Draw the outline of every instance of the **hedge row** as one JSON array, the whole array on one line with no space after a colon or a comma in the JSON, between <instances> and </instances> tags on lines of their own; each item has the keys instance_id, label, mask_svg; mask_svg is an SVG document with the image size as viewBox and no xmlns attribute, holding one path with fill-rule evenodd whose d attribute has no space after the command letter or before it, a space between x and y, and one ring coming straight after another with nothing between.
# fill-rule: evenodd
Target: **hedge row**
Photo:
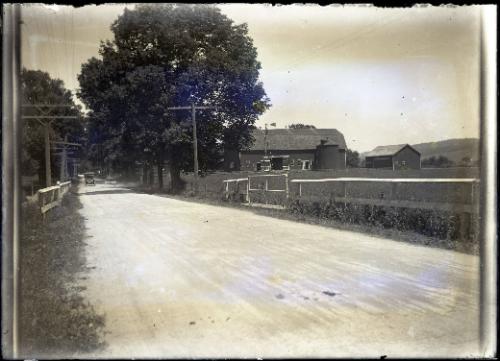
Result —
<instances>
[{"instance_id":1,"label":"hedge row","mask_svg":"<svg viewBox=\"0 0 500 361\"><path fill-rule=\"evenodd\" d=\"M393 228L403 231L414 231L422 234L428 236L436 237L442 239L456 239L460 238L461 222L471 222L453 213L432 210L401 208L377 206L354 204L335 203L331 201L325 202L310 202L306 203L298 201L294 201L289 205L288 210L293 214L305 215L317 217L321 219L330 219L346 223L357 224L364 224L387 228Z\"/></svg>"}]
</instances>

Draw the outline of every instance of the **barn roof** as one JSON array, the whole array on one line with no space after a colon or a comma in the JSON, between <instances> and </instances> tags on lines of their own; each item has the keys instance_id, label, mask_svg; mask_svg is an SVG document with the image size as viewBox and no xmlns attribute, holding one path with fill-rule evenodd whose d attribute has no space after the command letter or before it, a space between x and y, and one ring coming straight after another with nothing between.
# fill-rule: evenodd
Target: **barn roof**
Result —
<instances>
[{"instance_id":1,"label":"barn roof","mask_svg":"<svg viewBox=\"0 0 500 361\"><path fill-rule=\"evenodd\" d=\"M408 146L416 152L421 154L408 144L400 144L398 145L393 145L379 146L372 150L372 151L365 153L365 157L369 157L388 156L392 156L396 154L401 150L407 146Z\"/></svg>"},{"instance_id":2,"label":"barn roof","mask_svg":"<svg viewBox=\"0 0 500 361\"><path fill-rule=\"evenodd\" d=\"M334 144L338 145L340 149L346 149L346 145L344 137L338 130L334 129L269 129L267 137L268 146L268 150L295 150L316 149L317 146L320 145L322 140L328 145ZM250 150L264 150L265 131L261 129L255 129L252 134L255 140Z\"/></svg>"}]
</instances>

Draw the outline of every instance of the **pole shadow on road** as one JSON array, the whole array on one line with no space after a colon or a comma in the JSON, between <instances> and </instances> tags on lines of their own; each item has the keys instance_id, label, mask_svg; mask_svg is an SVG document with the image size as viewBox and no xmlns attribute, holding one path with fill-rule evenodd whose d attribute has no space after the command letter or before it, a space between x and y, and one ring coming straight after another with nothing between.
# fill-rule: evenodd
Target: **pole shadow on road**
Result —
<instances>
[{"instance_id":1,"label":"pole shadow on road","mask_svg":"<svg viewBox=\"0 0 500 361\"><path fill-rule=\"evenodd\" d=\"M86 191L84 191L77 194L81 195L100 195L119 194L136 193L138 193L128 189L104 189L106 190Z\"/></svg>"}]
</instances>

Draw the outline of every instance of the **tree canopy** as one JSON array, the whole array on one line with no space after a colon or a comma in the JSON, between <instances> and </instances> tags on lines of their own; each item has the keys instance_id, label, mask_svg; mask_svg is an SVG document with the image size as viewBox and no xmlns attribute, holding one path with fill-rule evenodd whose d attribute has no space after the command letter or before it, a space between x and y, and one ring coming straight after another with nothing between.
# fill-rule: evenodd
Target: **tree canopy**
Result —
<instances>
[{"instance_id":1,"label":"tree canopy","mask_svg":"<svg viewBox=\"0 0 500 361\"><path fill-rule=\"evenodd\" d=\"M352 149L347 149L346 156L346 164L348 168L355 168L360 167L360 157L359 152L351 150Z\"/></svg>"},{"instance_id":2,"label":"tree canopy","mask_svg":"<svg viewBox=\"0 0 500 361\"><path fill-rule=\"evenodd\" d=\"M439 157L433 156L422 160L422 165L428 167L432 167L443 168L450 167L454 165L454 162L445 156L441 155L437 156Z\"/></svg>"},{"instance_id":3,"label":"tree canopy","mask_svg":"<svg viewBox=\"0 0 500 361\"><path fill-rule=\"evenodd\" d=\"M32 107L23 107L23 115L28 116L46 115L40 112L45 112L49 115L62 115L81 116L80 107L73 100L71 92L64 87L64 83L60 80L51 78L49 74L41 71L29 70L23 69L21 73L22 103L26 105L42 105L39 109ZM45 180L44 132L43 125L37 119L31 119L23 121L23 133L22 162L21 166L23 175L33 175L38 173L40 181ZM77 119L60 119L51 122L50 129L50 138L52 141L57 140L63 140L66 136L68 141L83 144L85 141L85 126L83 118ZM58 105L63 104L68 107L49 108L42 106L47 104ZM55 176L55 167L51 167Z\"/></svg>"},{"instance_id":4,"label":"tree canopy","mask_svg":"<svg viewBox=\"0 0 500 361\"><path fill-rule=\"evenodd\" d=\"M181 185L179 174L181 169L192 170L192 128L189 111L172 110L168 107L185 106L190 104L218 106L218 110L201 110L196 113L200 169L208 169L216 166L223 147L238 150L252 142L250 132L256 120L270 105L262 84L258 80L260 64L257 60L257 52L248 33L246 24L236 25L214 6L206 5L142 4L131 10L126 9L111 27L115 40L100 43L100 59L92 58L83 65L79 75L80 89L79 96L90 110L90 137L92 142L102 144L106 161L112 162L113 166L129 172L133 171L138 163L143 164L145 170L155 164L158 168L161 187L161 171L165 161L169 165L173 190L178 189Z\"/></svg>"}]
</instances>

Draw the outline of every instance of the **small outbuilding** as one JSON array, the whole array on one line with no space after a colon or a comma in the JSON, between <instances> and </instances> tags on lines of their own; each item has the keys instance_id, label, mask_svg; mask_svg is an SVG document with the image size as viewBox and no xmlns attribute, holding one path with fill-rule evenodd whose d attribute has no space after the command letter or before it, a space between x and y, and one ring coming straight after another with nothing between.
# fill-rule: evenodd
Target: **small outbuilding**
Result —
<instances>
[{"instance_id":1,"label":"small outbuilding","mask_svg":"<svg viewBox=\"0 0 500 361\"><path fill-rule=\"evenodd\" d=\"M396 145L379 146L365 154L365 160L366 168L375 168L399 170L402 169L421 169L421 154L409 144L402 144Z\"/></svg>"}]
</instances>

